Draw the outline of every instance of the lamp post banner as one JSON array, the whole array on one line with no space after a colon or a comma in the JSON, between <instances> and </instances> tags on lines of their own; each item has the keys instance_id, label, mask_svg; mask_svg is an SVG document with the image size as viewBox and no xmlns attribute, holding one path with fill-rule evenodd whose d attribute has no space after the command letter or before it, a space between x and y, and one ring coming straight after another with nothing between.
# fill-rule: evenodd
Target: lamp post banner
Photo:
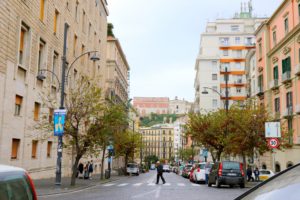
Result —
<instances>
[{"instance_id":1,"label":"lamp post banner","mask_svg":"<svg viewBox=\"0 0 300 200\"><path fill-rule=\"evenodd\" d=\"M67 111L64 109L59 109L54 111L54 136L63 136L64 131L64 127L66 114Z\"/></svg>"}]
</instances>

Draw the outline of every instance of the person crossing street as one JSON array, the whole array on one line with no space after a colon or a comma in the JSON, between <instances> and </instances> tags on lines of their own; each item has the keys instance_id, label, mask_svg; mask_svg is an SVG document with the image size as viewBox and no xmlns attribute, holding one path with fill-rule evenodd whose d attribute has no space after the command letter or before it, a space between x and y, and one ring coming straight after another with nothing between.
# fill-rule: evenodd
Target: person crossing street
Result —
<instances>
[{"instance_id":1,"label":"person crossing street","mask_svg":"<svg viewBox=\"0 0 300 200\"><path fill-rule=\"evenodd\" d=\"M157 179L156 184L160 183L159 182L159 178L161 178L163 182L164 185L166 182L163 176L163 168L162 163L161 165L159 161L157 161Z\"/></svg>"}]
</instances>

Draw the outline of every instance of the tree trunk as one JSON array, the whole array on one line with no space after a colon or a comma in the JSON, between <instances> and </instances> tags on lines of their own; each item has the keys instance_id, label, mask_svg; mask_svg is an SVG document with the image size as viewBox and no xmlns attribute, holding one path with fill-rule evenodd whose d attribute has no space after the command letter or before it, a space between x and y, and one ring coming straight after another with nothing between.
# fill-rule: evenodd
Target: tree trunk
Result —
<instances>
[{"instance_id":1,"label":"tree trunk","mask_svg":"<svg viewBox=\"0 0 300 200\"><path fill-rule=\"evenodd\" d=\"M222 151L218 151L216 155L216 157L217 161L221 161L221 157Z\"/></svg>"},{"instance_id":2,"label":"tree trunk","mask_svg":"<svg viewBox=\"0 0 300 200\"><path fill-rule=\"evenodd\" d=\"M75 161L72 167L72 171L71 182L71 186L75 186L76 180L77 169L80 158L81 160L82 155L76 155Z\"/></svg>"},{"instance_id":3,"label":"tree trunk","mask_svg":"<svg viewBox=\"0 0 300 200\"><path fill-rule=\"evenodd\" d=\"M125 175L126 173L127 175L126 170L127 172L126 168L127 170L128 158L128 154L125 154L125 169L124 167L125 171Z\"/></svg>"},{"instance_id":4,"label":"tree trunk","mask_svg":"<svg viewBox=\"0 0 300 200\"><path fill-rule=\"evenodd\" d=\"M102 150L102 154L101 167L101 180L105 179L104 178L104 163L106 150L106 146L105 144Z\"/></svg>"}]
</instances>

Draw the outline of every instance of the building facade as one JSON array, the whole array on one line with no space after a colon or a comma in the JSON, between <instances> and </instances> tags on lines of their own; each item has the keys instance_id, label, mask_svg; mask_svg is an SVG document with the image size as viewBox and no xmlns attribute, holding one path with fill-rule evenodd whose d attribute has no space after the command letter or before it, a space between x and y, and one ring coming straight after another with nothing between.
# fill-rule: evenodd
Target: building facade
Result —
<instances>
[{"instance_id":1,"label":"building facade","mask_svg":"<svg viewBox=\"0 0 300 200\"><path fill-rule=\"evenodd\" d=\"M265 19L261 19L252 17L252 8L251 3L247 11L242 7L241 12L231 19L217 19L216 21L207 23L206 32L201 34L201 41L199 53L197 57L195 66L196 74L194 83L195 93L195 103L194 107L195 111L206 112L213 111L220 108L224 108L226 97L226 86L225 82L226 74L228 77L228 96L229 106L235 103L241 103L247 98L245 68L246 55L248 51L255 48L255 44L254 33L256 29ZM208 94L202 92L206 86Z\"/></svg>"},{"instance_id":2,"label":"building facade","mask_svg":"<svg viewBox=\"0 0 300 200\"><path fill-rule=\"evenodd\" d=\"M97 50L101 57L101 61L93 62L88 59L89 55L84 56L74 64L70 70L67 87L72 87L72 82L82 75L88 76L95 79L103 75L106 64L107 18L108 14L106 0L81 1L77 0L55 1L43 0L1 0L0 5L0 42L1 46L0 51L0 163L25 168L35 178L53 177L55 173L57 154L57 137L41 138L39 130L33 129L33 126L41 120L42 115L52 120L54 108L46 107L41 96L49 95L59 103L59 83L61 79L61 60L63 52L64 24L68 24L67 39L67 61L69 65L80 55L88 51ZM72 151L63 150L62 171L63 176L70 174L73 161ZM51 73L44 73L47 79L43 80L36 79L41 69L54 72L57 77ZM104 80L99 78L99 85L104 85ZM94 160L97 169L98 164L100 160Z\"/></svg>"},{"instance_id":3,"label":"building facade","mask_svg":"<svg viewBox=\"0 0 300 200\"><path fill-rule=\"evenodd\" d=\"M175 98L174 100L170 100L169 105L169 114L187 114L191 111L192 103L189 102L184 99L181 100L176 97Z\"/></svg>"},{"instance_id":4,"label":"building facade","mask_svg":"<svg viewBox=\"0 0 300 200\"><path fill-rule=\"evenodd\" d=\"M257 86L256 93L260 103L266 107L274 120L281 122L281 126L288 135L288 142L293 146L282 151L277 150L273 153L266 153L260 160L261 165L272 169L277 172L281 171L294 164L299 162L300 146L300 66L300 26L299 22L300 10L300 2L297 0L284 0L272 16L259 27L255 34L256 38L257 82Z\"/></svg>"},{"instance_id":5,"label":"building facade","mask_svg":"<svg viewBox=\"0 0 300 200\"><path fill-rule=\"evenodd\" d=\"M141 117L149 115L152 113L161 114L168 114L169 106L169 98L167 97L134 97L133 100L133 105L137 110L139 114Z\"/></svg>"},{"instance_id":6,"label":"building facade","mask_svg":"<svg viewBox=\"0 0 300 200\"><path fill-rule=\"evenodd\" d=\"M142 127L138 130L142 136L143 152L142 151L143 161L146 156L155 155L160 159L170 160L175 157L174 152L174 129L173 125L165 124L161 124L163 125L157 125L150 127Z\"/></svg>"}]
</instances>

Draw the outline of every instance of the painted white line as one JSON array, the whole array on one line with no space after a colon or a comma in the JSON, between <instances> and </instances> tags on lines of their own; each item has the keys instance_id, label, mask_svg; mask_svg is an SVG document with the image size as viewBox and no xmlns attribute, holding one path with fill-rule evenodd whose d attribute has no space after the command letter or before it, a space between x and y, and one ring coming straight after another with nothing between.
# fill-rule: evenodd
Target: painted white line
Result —
<instances>
[{"instance_id":1,"label":"painted white line","mask_svg":"<svg viewBox=\"0 0 300 200\"><path fill-rule=\"evenodd\" d=\"M116 184L105 184L102 186L107 187L115 185Z\"/></svg>"},{"instance_id":2,"label":"painted white line","mask_svg":"<svg viewBox=\"0 0 300 200\"><path fill-rule=\"evenodd\" d=\"M178 186L184 187L186 185L183 183L177 183Z\"/></svg>"},{"instance_id":3,"label":"painted white line","mask_svg":"<svg viewBox=\"0 0 300 200\"><path fill-rule=\"evenodd\" d=\"M162 186L170 186L172 184L168 183L166 183Z\"/></svg>"},{"instance_id":4,"label":"painted white line","mask_svg":"<svg viewBox=\"0 0 300 200\"><path fill-rule=\"evenodd\" d=\"M197 184L193 184L195 183L191 184L191 185L196 187L201 185Z\"/></svg>"},{"instance_id":5,"label":"painted white line","mask_svg":"<svg viewBox=\"0 0 300 200\"><path fill-rule=\"evenodd\" d=\"M132 199L139 198L146 196L150 196L148 195L154 193L159 189L156 189L148 192L142 193L131 197L134 198Z\"/></svg>"},{"instance_id":6,"label":"painted white line","mask_svg":"<svg viewBox=\"0 0 300 200\"><path fill-rule=\"evenodd\" d=\"M128 183L123 183L116 186L121 187L128 185Z\"/></svg>"},{"instance_id":7,"label":"painted white line","mask_svg":"<svg viewBox=\"0 0 300 200\"><path fill-rule=\"evenodd\" d=\"M156 192L155 197L157 200L160 196L161 187L160 186Z\"/></svg>"},{"instance_id":8,"label":"painted white line","mask_svg":"<svg viewBox=\"0 0 300 200\"><path fill-rule=\"evenodd\" d=\"M149 183L148 186L155 186L157 184L153 183Z\"/></svg>"},{"instance_id":9,"label":"painted white line","mask_svg":"<svg viewBox=\"0 0 300 200\"><path fill-rule=\"evenodd\" d=\"M141 186L143 184L141 183L135 183L137 184L133 184L133 186Z\"/></svg>"}]
</instances>

